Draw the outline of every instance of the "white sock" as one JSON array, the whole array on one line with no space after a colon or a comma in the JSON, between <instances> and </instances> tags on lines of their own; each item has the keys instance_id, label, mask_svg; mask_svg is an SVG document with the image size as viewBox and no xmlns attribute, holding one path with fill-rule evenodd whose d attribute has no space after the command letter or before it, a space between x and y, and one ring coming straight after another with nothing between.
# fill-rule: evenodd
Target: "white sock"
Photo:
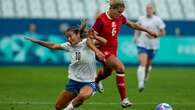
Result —
<instances>
[{"instance_id":1,"label":"white sock","mask_svg":"<svg viewBox=\"0 0 195 110\"><path fill-rule=\"evenodd\" d=\"M152 66L150 65L148 69L148 73L149 72L152 70Z\"/></svg>"},{"instance_id":2,"label":"white sock","mask_svg":"<svg viewBox=\"0 0 195 110\"><path fill-rule=\"evenodd\" d=\"M139 88L143 88L144 86L145 72L145 67L143 66L139 66L137 70L138 86Z\"/></svg>"},{"instance_id":3,"label":"white sock","mask_svg":"<svg viewBox=\"0 0 195 110\"><path fill-rule=\"evenodd\" d=\"M73 110L74 108L73 104L71 103L73 102L69 103L69 105L64 109L62 110Z\"/></svg>"}]
</instances>

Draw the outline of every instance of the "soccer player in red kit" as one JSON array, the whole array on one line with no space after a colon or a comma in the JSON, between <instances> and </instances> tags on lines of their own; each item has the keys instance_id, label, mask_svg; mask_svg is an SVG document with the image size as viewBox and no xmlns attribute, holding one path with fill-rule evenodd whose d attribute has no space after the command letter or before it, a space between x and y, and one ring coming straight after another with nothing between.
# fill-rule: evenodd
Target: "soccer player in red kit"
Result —
<instances>
[{"instance_id":1,"label":"soccer player in red kit","mask_svg":"<svg viewBox=\"0 0 195 110\"><path fill-rule=\"evenodd\" d=\"M123 23L130 27L134 29L147 32L150 37L156 37L157 35L156 33L150 30L145 29L145 28L138 25L137 24L127 20L122 14L124 12L125 6L123 1L121 0L110 0L110 7L108 11L99 15L99 16L96 20L95 25L94 23L93 28L97 33L98 35L103 37L107 40L107 44L100 46L99 49L104 53L105 57L105 62L101 62L103 63L103 67L98 73L96 80L96 81L98 84L100 80L102 80L111 75L112 71L115 70L117 74L116 75L116 81L118 89L120 94L121 101L121 106L124 108L131 106L132 104L128 99L127 95L126 94L126 84L124 76L125 76L124 71L125 73L125 68L123 63L118 59L117 58L118 37L118 34Z\"/></svg>"}]
</instances>

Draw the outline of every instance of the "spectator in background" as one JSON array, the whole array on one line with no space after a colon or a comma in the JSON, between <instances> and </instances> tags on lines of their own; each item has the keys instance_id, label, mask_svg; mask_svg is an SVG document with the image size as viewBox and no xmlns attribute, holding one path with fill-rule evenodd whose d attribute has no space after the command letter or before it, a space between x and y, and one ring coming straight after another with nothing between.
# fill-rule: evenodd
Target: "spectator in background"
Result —
<instances>
[{"instance_id":1,"label":"spectator in background","mask_svg":"<svg viewBox=\"0 0 195 110\"><path fill-rule=\"evenodd\" d=\"M60 24L59 28L59 32L64 36L64 34L68 28L69 26L69 25L65 23L61 23L63 24Z\"/></svg>"},{"instance_id":2,"label":"spectator in background","mask_svg":"<svg viewBox=\"0 0 195 110\"><path fill-rule=\"evenodd\" d=\"M178 27L176 27L175 30L175 34L177 37L181 37L182 35L181 29Z\"/></svg>"},{"instance_id":3,"label":"spectator in background","mask_svg":"<svg viewBox=\"0 0 195 110\"><path fill-rule=\"evenodd\" d=\"M33 23L32 22L29 26L29 32L34 33L36 33L37 29L36 25Z\"/></svg>"},{"instance_id":4,"label":"spectator in background","mask_svg":"<svg viewBox=\"0 0 195 110\"><path fill-rule=\"evenodd\" d=\"M28 30L23 34L26 36L30 36L34 38L38 38L39 39L44 40L44 36L41 35L37 33L37 28L36 24L32 23L30 23L27 28Z\"/></svg>"}]
</instances>

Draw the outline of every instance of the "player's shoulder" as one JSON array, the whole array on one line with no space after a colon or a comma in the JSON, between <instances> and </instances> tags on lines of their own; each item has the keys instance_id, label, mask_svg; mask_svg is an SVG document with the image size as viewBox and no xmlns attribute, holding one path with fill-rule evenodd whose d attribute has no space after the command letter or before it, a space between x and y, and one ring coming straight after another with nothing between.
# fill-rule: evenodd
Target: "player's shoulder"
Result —
<instances>
[{"instance_id":1,"label":"player's shoulder","mask_svg":"<svg viewBox=\"0 0 195 110\"><path fill-rule=\"evenodd\" d=\"M60 44L61 48L66 51L71 51L72 47L72 46L70 42L67 42Z\"/></svg>"},{"instance_id":2,"label":"player's shoulder","mask_svg":"<svg viewBox=\"0 0 195 110\"><path fill-rule=\"evenodd\" d=\"M122 14L120 17L120 19L126 19L125 15Z\"/></svg>"},{"instance_id":3,"label":"player's shoulder","mask_svg":"<svg viewBox=\"0 0 195 110\"><path fill-rule=\"evenodd\" d=\"M87 38L85 38L81 40L78 44L78 45L82 46L80 45L85 45L87 41Z\"/></svg>"},{"instance_id":4,"label":"player's shoulder","mask_svg":"<svg viewBox=\"0 0 195 110\"><path fill-rule=\"evenodd\" d=\"M125 15L121 14L120 18L121 17L126 18Z\"/></svg>"},{"instance_id":5,"label":"player's shoulder","mask_svg":"<svg viewBox=\"0 0 195 110\"><path fill-rule=\"evenodd\" d=\"M106 17L106 13L104 13L106 12L102 13L96 18L99 19L104 19Z\"/></svg>"},{"instance_id":6,"label":"player's shoulder","mask_svg":"<svg viewBox=\"0 0 195 110\"><path fill-rule=\"evenodd\" d=\"M158 20L162 20L161 17L155 15L154 14L153 19Z\"/></svg>"},{"instance_id":7,"label":"player's shoulder","mask_svg":"<svg viewBox=\"0 0 195 110\"><path fill-rule=\"evenodd\" d=\"M146 16L140 16L138 19L138 21L141 21L146 20Z\"/></svg>"},{"instance_id":8,"label":"player's shoulder","mask_svg":"<svg viewBox=\"0 0 195 110\"><path fill-rule=\"evenodd\" d=\"M83 38L81 42L83 43L87 42L87 38Z\"/></svg>"},{"instance_id":9,"label":"player's shoulder","mask_svg":"<svg viewBox=\"0 0 195 110\"><path fill-rule=\"evenodd\" d=\"M67 46L71 47L71 43L69 42L65 42L60 45L62 46Z\"/></svg>"}]
</instances>

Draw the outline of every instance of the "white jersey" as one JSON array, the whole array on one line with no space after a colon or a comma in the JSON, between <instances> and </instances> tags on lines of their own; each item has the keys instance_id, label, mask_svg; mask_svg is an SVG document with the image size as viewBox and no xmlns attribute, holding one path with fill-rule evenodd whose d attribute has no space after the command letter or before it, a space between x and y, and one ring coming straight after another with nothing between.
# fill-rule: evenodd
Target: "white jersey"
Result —
<instances>
[{"instance_id":1,"label":"white jersey","mask_svg":"<svg viewBox=\"0 0 195 110\"><path fill-rule=\"evenodd\" d=\"M89 48L88 48L86 43L87 39L83 39L82 41L77 44L73 46L68 42L61 44L61 47L66 51L72 52L71 53L71 64L69 65L69 69L68 74L69 72L68 78L69 78L76 81L83 82L93 82L95 81L96 73L96 64L95 53Z\"/></svg>"},{"instance_id":2,"label":"white jersey","mask_svg":"<svg viewBox=\"0 0 195 110\"><path fill-rule=\"evenodd\" d=\"M141 17L140 17L137 23L142 26L155 32L159 33L160 31L160 29L164 29L165 27L165 25L161 18L157 16L153 16L150 18L145 17L147 16L143 16ZM143 47L149 49L155 49L155 50L159 48L160 44L159 42L159 38L151 38L147 37L149 36L149 34L145 32L141 32L141 33L137 41L137 45L140 47Z\"/></svg>"}]
</instances>

